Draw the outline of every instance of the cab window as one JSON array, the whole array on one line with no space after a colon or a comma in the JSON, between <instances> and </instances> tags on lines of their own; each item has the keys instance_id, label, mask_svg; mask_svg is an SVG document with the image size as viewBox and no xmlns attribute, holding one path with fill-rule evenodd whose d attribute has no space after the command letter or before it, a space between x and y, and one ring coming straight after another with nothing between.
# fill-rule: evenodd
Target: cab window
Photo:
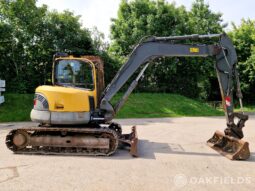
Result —
<instances>
[{"instance_id":1,"label":"cab window","mask_svg":"<svg viewBox=\"0 0 255 191\"><path fill-rule=\"evenodd\" d=\"M89 89L94 89L93 76L93 69L91 65L87 62L79 60L60 60L56 62L55 67L55 83L56 85L69 86L82 88Z\"/></svg>"}]
</instances>

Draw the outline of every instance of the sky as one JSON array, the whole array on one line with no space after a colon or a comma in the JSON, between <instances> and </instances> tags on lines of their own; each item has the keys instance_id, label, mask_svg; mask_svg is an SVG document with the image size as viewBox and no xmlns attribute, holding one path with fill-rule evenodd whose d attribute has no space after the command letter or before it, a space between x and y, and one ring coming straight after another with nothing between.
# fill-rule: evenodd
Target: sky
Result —
<instances>
[{"instance_id":1,"label":"sky","mask_svg":"<svg viewBox=\"0 0 255 191\"><path fill-rule=\"evenodd\" d=\"M105 40L109 41L110 28L111 22L111 18L116 18L119 5L121 0L38 0L37 5L42 6L40 5L44 4L48 5L49 9L52 10L62 11L67 9L74 12L76 16L77 15L81 15L81 21L84 27L91 29L95 26L97 27L99 31L105 33ZM206 3L209 3L211 9L215 12L219 12L223 14L223 19L225 23L229 23L228 30L231 28L231 22L233 22L238 25L239 25L242 18L246 18L255 19L255 1L253 0L205 0ZM166 0L171 3L175 2L177 6L183 5L189 10L193 1L194 0Z\"/></svg>"}]
</instances>

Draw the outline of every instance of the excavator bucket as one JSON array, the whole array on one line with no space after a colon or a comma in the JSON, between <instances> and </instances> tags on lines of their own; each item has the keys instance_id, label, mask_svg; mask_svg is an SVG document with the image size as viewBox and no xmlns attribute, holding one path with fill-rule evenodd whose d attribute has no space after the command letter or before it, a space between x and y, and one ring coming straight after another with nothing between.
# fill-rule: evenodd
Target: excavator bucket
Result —
<instances>
[{"instance_id":1,"label":"excavator bucket","mask_svg":"<svg viewBox=\"0 0 255 191\"><path fill-rule=\"evenodd\" d=\"M134 157L138 157L137 146L138 142L138 138L136 128L136 126L134 126L133 125L132 130L130 134L122 134L119 139L120 145L122 147L126 147L124 148L128 147L129 149L130 154Z\"/></svg>"},{"instance_id":2,"label":"excavator bucket","mask_svg":"<svg viewBox=\"0 0 255 191\"><path fill-rule=\"evenodd\" d=\"M207 145L222 155L226 157L231 160L245 160L249 158L250 154L249 147L249 143L237 138L226 135L223 133L219 131L216 131L212 138L211 138L207 141Z\"/></svg>"}]
</instances>

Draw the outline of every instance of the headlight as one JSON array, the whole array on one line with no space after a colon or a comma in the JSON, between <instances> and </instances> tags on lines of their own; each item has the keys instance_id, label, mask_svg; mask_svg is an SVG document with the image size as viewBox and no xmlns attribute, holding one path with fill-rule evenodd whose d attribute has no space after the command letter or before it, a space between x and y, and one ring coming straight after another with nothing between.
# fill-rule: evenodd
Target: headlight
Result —
<instances>
[{"instance_id":1,"label":"headlight","mask_svg":"<svg viewBox=\"0 0 255 191\"><path fill-rule=\"evenodd\" d=\"M34 109L37 110L48 110L49 108L48 102L46 98L45 99L44 95L37 93L36 93L34 97Z\"/></svg>"}]
</instances>

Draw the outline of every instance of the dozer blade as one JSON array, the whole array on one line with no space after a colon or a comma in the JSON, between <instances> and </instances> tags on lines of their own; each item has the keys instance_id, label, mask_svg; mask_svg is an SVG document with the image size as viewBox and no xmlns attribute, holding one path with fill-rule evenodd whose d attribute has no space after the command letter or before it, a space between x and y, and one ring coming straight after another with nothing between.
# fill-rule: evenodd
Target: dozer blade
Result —
<instances>
[{"instance_id":1,"label":"dozer blade","mask_svg":"<svg viewBox=\"0 0 255 191\"><path fill-rule=\"evenodd\" d=\"M249 144L249 143L239 139L226 135L223 133L219 131L216 131L212 138L211 138L207 141L207 145L218 152L219 153L224 156L231 160L245 160L249 158L250 157Z\"/></svg>"},{"instance_id":2,"label":"dozer blade","mask_svg":"<svg viewBox=\"0 0 255 191\"><path fill-rule=\"evenodd\" d=\"M132 130L130 134L122 134L119 139L119 143L123 144L121 146L127 147L126 146L130 147L129 148L129 151L132 156L137 157L138 157L137 146L138 142L138 138L136 128L136 126L134 126L133 125Z\"/></svg>"}]
</instances>

